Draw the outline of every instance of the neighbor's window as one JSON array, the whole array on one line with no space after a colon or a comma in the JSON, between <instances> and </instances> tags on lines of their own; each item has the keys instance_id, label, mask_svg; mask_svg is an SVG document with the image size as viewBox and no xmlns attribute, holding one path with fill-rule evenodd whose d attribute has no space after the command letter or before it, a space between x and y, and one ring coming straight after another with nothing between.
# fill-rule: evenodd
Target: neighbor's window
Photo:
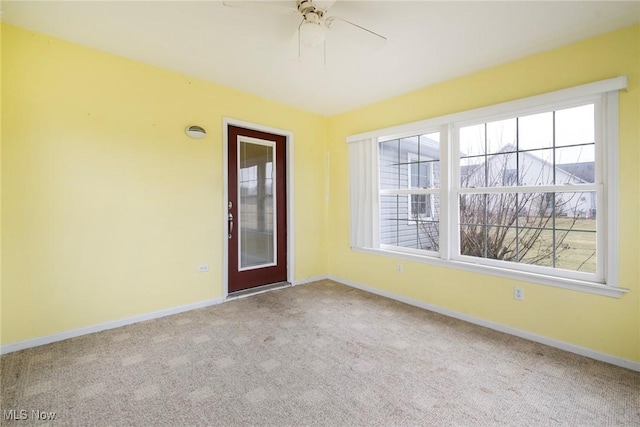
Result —
<instances>
[{"instance_id":1,"label":"neighbor's window","mask_svg":"<svg viewBox=\"0 0 640 427\"><path fill-rule=\"evenodd\" d=\"M433 172L434 168L432 163L434 159L425 156L423 162L416 154L408 153L409 175L409 183L408 188L420 188L425 189L432 188L434 180ZM410 217L413 219L432 219L434 216L432 198L431 194L412 194L409 201Z\"/></svg>"},{"instance_id":2,"label":"neighbor's window","mask_svg":"<svg viewBox=\"0 0 640 427\"><path fill-rule=\"evenodd\" d=\"M616 246L617 162L617 91L626 87L626 78L620 77L525 99L350 137L351 191L352 208L351 239L353 248L381 250L450 264L457 267L611 295L616 295L608 290L594 290L593 285L617 286Z\"/></svg>"}]
</instances>

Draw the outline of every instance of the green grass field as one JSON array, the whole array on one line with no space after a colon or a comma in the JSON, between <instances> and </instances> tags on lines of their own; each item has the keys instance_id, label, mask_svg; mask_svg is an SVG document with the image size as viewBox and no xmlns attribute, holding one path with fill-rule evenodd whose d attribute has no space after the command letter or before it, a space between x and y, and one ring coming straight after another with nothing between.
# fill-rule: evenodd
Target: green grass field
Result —
<instances>
[{"instance_id":1,"label":"green grass field","mask_svg":"<svg viewBox=\"0 0 640 427\"><path fill-rule=\"evenodd\" d=\"M569 270L596 273L596 221L592 219L579 219L575 220L568 218L556 218L556 262L555 267ZM541 233L533 248L526 255L521 262L531 263L544 266L552 266L553 254L541 259L536 259L538 254L550 252L553 246L553 231L549 230Z\"/></svg>"}]
</instances>

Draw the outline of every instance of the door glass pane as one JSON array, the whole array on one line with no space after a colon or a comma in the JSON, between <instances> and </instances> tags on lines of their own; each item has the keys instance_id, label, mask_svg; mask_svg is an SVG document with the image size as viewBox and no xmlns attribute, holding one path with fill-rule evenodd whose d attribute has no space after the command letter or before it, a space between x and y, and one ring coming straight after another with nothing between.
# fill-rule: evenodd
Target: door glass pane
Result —
<instances>
[{"instance_id":1,"label":"door glass pane","mask_svg":"<svg viewBox=\"0 0 640 427\"><path fill-rule=\"evenodd\" d=\"M239 192L238 196L239 204L238 208L239 256L239 269L249 269L275 264L275 207L274 144L268 141L255 142L239 141L238 150L238 188Z\"/></svg>"}]
</instances>

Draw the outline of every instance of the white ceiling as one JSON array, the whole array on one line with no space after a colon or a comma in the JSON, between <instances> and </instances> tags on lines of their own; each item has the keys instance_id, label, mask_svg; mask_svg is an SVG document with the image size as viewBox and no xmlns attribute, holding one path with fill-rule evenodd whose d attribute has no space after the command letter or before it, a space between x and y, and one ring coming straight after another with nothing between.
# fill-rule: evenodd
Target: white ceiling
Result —
<instances>
[{"instance_id":1,"label":"white ceiling","mask_svg":"<svg viewBox=\"0 0 640 427\"><path fill-rule=\"evenodd\" d=\"M342 17L386 36L389 41L380 49L371 49L337 31L329 31L326 45L327 57L324 65L322 48L305 49L298 59L297 28L300 16L224 6L221 1L152 1L68 2L2 1L3 21L9 23L145 63L235 88L313 112L329 116L429 85L640 22L640 1L501 2L361 1L338 0L328 14ZM278 2L294 7L294 0Z\"/></svg>"}]
</instances>

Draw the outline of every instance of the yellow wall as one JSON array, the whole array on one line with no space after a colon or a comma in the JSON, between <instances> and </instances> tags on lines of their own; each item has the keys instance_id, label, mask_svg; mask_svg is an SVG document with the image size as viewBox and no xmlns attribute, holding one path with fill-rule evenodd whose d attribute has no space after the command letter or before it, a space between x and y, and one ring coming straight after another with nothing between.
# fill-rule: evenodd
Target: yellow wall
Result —
<instances>
[{"instance_id":1,"label":"yellow wall","mask_svg":"<svg viewBox=\"0 0 640 427\"><path fill-rule=\"evenodd\" d=\"M2 303L2 243L1 245L2 237L2 102L0 101L0 345L2 342L2 331L1 325L2 309L1 311ZM2 99L2 29L1 22L0 25L0 100Z\"/></svg>"},{"instance_id":2,"label":"yellow wall","mask_svg":"<svg viewBox=\"0 0 640 427\"><path fill-rule=\"evenodd\" d=\"M462 313L634 361L640 361L640 258L638 248L640 237L640 178L638 165L640 161L640 25L429 87L331 118L329 122L328 147L331 159L331 199L329 207L329 273L335 276ZM346 136L530 96L621 75L628 76L628 91L620 93L620 160L619 171L622 184L620 188L620 269L621 285L631 290L620 299L611 298L424 264L404 261L404 274L396 273L397 258L351 252L349 245L349 223L347 151ZM526 299L521 302L513 300L513 285L524 287Z\"/></svg>"},{"instance_id":3,"label":"yellow wall","mask_svg":"<svg viewBox=\"0 0 640 427\"><path fill-rule=\"evenodd\" d=\"M93 50L12 26L2 25L2 285L2 344L6 344L214 298L222 296L222 220L223 184L222 116L293 131L295 175L295 279L302 279L326 274L326 205L324 197L325 164L316 160L324 157L327 119L251 95ZM198 123L209 131L205 140L191 140L184 133L185 126ZM212 264L210 273L197 273L198 264Z\"/></svg>"}]
</instances>

